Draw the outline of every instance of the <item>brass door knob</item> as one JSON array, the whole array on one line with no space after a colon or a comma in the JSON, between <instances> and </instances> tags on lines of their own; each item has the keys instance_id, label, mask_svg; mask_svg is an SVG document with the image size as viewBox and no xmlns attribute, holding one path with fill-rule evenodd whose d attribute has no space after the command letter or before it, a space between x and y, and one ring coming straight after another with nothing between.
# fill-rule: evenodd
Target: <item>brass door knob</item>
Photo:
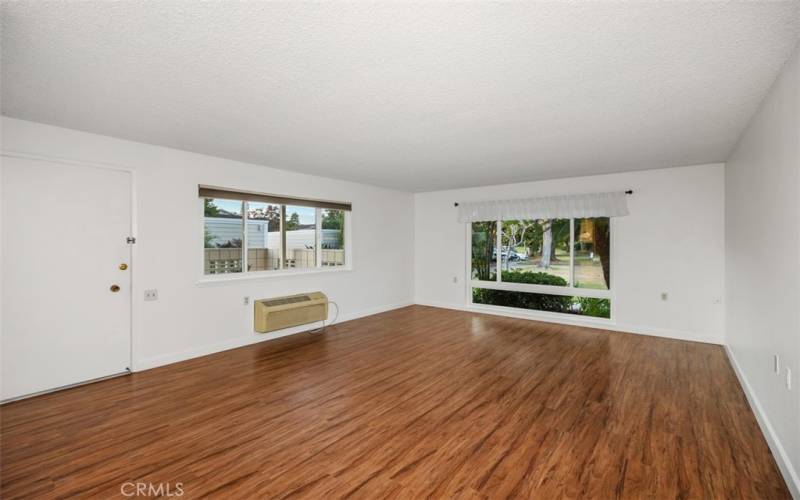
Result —
<instances>
[{"instance_id":1,"label":"brass door knob","mask_svg":"<svg viewBox=\"0 0 800 500\"><path fill-rule=\"evenodd\" d=\"M115 284L110 286L110 291L115 293L119 291L120 289L121 288L117 285Z\"/></svg>"},{"instance_id":2,"label":"brass door knob","mask_svg":"<svg viewBox=\"0 0 800 500\"><path fill-rule=\"evenodd\" d=\"M128 266L126 263L123 263L119 264L119 269L124 271L125 270L129 267Z\"/></svg>"}]
</instances>

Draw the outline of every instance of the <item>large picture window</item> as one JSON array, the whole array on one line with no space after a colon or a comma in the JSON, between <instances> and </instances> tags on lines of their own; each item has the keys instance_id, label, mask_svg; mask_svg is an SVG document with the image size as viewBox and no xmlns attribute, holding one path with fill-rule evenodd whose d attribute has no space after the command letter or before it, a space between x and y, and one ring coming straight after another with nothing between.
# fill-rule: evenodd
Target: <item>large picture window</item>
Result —
<instances>
[{"instance_id":1,"label":"large picture window","mask_svg":"<svg viewBox=\"0 0 800 500\"><path fill-rule=\"evenodd\" d=\"M471 223L471 282L473 303L606 318L611 316L611 226L609 217L557 219L504 220Z\"/></svg>"},{"instance_id":2,"label":"large picture window","mask_svg":"<svg viewBox=\"0 0 800 500\"><path fill-rule=\"evenodd\" d=\"M346 233L345 229L350 210L349 204L333 202L324 202L201 187L199 191L203 204L204 238L204 275L212 275L339 267L348 265L348 257L345 253Z\"/></svg>"}]
</instances>

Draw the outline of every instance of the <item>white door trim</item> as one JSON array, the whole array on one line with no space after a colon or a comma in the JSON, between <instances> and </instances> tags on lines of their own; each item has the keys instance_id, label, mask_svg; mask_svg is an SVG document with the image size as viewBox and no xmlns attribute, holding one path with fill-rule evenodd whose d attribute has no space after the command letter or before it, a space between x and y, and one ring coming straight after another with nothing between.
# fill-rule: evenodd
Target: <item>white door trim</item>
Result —
<instances>
[{"instance_id":1,"label":"white door trim","mask_svg":"<svg viewBox=\"0 0 800 500\"><path fill-rule=\"evenodd\" d=\"M137 192L137 168L109 163L95 162L50 156L13 150L0 149L0 157L27 159L55 163L126 172L130 174L130 190L131 198L130 217L131 237L138 239ZM137 258L137 245L132 243L130 255L131 283L129 329L129 357L127 371L105 377L109 378L132 373L134 368L134 331L135 303L134 298L136 290ZM59 390L74 386L83 384L83 383L52 389ZM91 383L101 379L94 379L84 383ZM25 397L37 395L43 393L36 393ZM11 401L4 399L3 403ZM44 391L44 393L53 391Z\"/></svg>"}]
</instances>

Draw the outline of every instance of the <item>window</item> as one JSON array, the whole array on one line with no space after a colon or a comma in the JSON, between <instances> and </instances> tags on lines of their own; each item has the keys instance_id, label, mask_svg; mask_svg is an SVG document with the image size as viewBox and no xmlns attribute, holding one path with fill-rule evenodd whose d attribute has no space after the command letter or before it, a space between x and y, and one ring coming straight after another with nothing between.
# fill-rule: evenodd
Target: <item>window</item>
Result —
<instances>
[{"instance_id":1,"label":"window","mask_svg":"<svg viewBox=\"0 0 800 500\"><path fill-rule=\"evenodd\" d=\"M471 258L472 268L471 276L473 280L488 281L492 281L496 279L496 246L497 224L494 220L489 222L478 222L472 223L472 235L471 242L472 254Z\"/></svg>"},{"instance_id":2,"label":"window","mask_svg":"<svg viewBox=\"0 0 800 500\"><path fill-rule=\"evenodd\" d=\"M537 283L542 279L544 284L555 286L568 286L570 269L570 219L540 219L538 220L514 220L502 222L502 250L501 254L502 282ZM545 273L547 277L537 277Z\"/></svg>"},{"instance_id":3,"label":"window","mask_svg":"<svg viewBox=\"0 0 800 500\"><path fill-rule=\"evenodd\" d=\"M610 229L609 218L585 218L575 220L574 229L574 236L575 256L573 265L575 280L575 287L610 290Z\"/></svg>"},{"instance_id":4,"label":"window","mask_svg":"<svg viewBox=\"0 0 800 500\"><path fill-rule=\"evenodd\" d=\"M606 318L610 318L611 311L610 278L611 226L609 217L599 218L508 220L471 223L471 270L473 303ZM498 235L496 227L501 227Z\"/></svg>"},{"instance_id":5,"label":"window","mask_svg":"<svg viewBox=\"0 0 800 500\"><path fill-rule=\"evenodd\" d=\"M206 274L240 273L243 269L242 240L242 224L243 202L235 200L215 199L204 199L204 235L205 257L204 268Z\"/></svg>"},{"instance_id":6,"label":"window","mask_svg":"<svg viewBox=\"0 0 800 500\"><path fill-rule=\"evenodd\" d=\"M341 267L347 264L345 249L345 229L349 219L350 205L345 203L315 201L201 187L199 191L203 204L204 232L204 275L210 275L328 267Z\"/></svg>"},{"instance_id":7,"label":"window","mask_svg":"<svg viewBox=\"0 0 800 500\"><path fill-rule=\"evenodd\" d=\"M333 209L323 209L321 223L322 230L321 239L321 262L322 266L342 266L345 264L344 257L344 233L345 211Z\"/></svg>"},{"instance_id":8,"label":"window","mask_svg":"<svg viewBox=\"0 0 800 500\"><path fill-rule=\"evenodd\" d=\"M280 256L282 236L280 227L281 211L282 207L278 205L260 202L247 202L248 206L247 211L248 216L247 235L248 271L260 271L280 269Z\"/></svg>"},{"instance_id":9,"label":"window","mask_svg":"<svg viewBox=\"0 0 800 500\"><path fill-rule=\"evenodd\" d=\"M316 260L317 236L316 221L316 211L314 207L291 206L285 206L286 257L285 268L312 268L317 267Z\"/></svg>"}]
</instances>

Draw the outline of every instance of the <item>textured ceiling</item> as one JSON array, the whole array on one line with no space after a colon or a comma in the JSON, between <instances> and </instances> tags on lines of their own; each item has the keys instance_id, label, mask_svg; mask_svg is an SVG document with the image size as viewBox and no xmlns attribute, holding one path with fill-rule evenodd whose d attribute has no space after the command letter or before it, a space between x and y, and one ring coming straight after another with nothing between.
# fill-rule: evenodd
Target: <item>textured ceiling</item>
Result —
<instances>
[{"instance_id":1,"label":"textured ceiling","mask_svg":"<svg viewBox=\"0 0 800 500\"><path fill-rule=\"evenodd\" d=\"M75 2L15 1L2 4L2 111L4 115L285 169L417 191L723 161L796 44L800 27L800 2L443 3Z\"/></svg>"}]
</instances>

